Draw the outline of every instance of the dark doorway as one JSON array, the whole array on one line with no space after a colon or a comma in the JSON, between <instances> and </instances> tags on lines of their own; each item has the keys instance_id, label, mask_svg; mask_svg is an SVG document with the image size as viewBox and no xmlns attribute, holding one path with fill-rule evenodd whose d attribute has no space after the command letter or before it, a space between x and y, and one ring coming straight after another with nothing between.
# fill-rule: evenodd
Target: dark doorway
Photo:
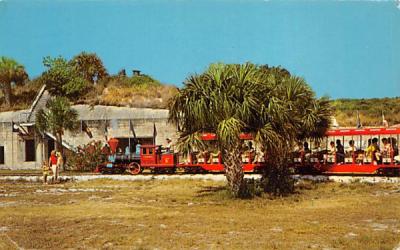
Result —
<instances>
[{"instance_id":1,"label":"dark doorway","mask_svg":"<svg viewBox=\"0 0 400 250\"><path fill-rule=\"evenodd\" d=\"M25 161L35 161L36 159L35 141L34 139L27 139L29 140L25 140Z\"/></svg>"},{"instance_id":2,"label":"dark doorway","mask_svg":"<svg viewBox=\"0 0 400 250\"><path fill-rule=\"evenodd\" d=\"M4 154L5 154L4 150L4 146L0 146L0 164L4 164L5 162L5 158Z\"/></svg>"}]
</instances>

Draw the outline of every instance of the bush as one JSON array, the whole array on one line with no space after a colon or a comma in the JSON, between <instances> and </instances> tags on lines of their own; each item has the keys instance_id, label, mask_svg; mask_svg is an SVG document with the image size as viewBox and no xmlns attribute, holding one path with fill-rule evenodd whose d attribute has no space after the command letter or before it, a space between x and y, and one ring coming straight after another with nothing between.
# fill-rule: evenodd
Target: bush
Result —
<instances>
[{"instance_id":1,"label":"bush","mask_svg":"<svg viewBox=\"0 0 400 250\"><path fill-rule=\"evenodd\" d=\"M261 196L263 192L263 186L261 181L260 180L256 180L253 178L251 179L244 179L243 182L244 187L239 194L239 197L243 199L248 199L252 198L256 196Z\"/></svg>"},{"instance_id":2,"label":"bush","mask_svg":"<svg viewBox=\"0 0 400 250\"><path fill-rule=\"evenodd\" d=\"M69 157L68 166L67 166L69 170L80 171L95 171L96 167L102 164L106 161L106 155L102 151L103 145L101 141L94 141L90 143L78 148L78 152L74 154Z\"/></svg>"},{"instance_id":3,"label":"bush","mask_svg":"<svg viewBox=\"0 0 400 250\"><path fill-rule=\"evenodd\" d=\"M281 157L277 157L271 165L263 174L262 180L261 180L264 191L274 196L285 196L294 192L295 188L295 180L296 179L292 178L293 170L290 163L287 158Z\"/></svg>"}]
</instances>

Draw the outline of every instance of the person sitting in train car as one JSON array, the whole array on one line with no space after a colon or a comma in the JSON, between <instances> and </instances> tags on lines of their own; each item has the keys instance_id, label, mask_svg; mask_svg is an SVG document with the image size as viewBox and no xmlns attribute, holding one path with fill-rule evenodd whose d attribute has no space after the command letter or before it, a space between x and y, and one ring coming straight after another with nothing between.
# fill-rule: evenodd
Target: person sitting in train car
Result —
<instances>
[{"instance_id":1,"label":"person sitting in train car","mask_svg":"<svg viewBox=\"0 0 400 250\"><path fill-rule=\"evenodd\" d=\"M135 153L136 155L140 155L140 151L141 147L140 141L138 140L135 146Z\"/></svg>"},{"instance_id":2,"label":"person sitting in train car","mask_svg":"<svg viewBox=\"0 0 400 250\"><path fill-rule=\"evenodd\" d=\"M324 155L324 158L325 162L330 162L330 163L334 162L334 160L336 156L336 149L334 141L331 141L329 145L328 150L326 155Z\"/></svg>"},{"instance_id":3,"label":"person sitting in train car","mask_svg":"<svg viewBox=\"0 0 400 250\"><path fill-rule=\"evenodd\" d=\"M400 163L400 160L399 149L394 141L393 146L394 144L394 150L393 152L394 158L393 158L395 163Z\"/></svg>"},{"instance_id":4,"label":"person sitting in train car","mask_svg":"<svg viewBox=\"0 0 400 250\"><path fill-rule=\"evenodd\" d=\"M266 154L265 153L265 149L262 145L258 144L257 144L254 149L254 155L253 159L251 163L261 163L265 162L265 158Z\"/></svg>"},{"instance_id":5,"label":"person sitting in train car","mask_svg":"<svg viewBox=\"0 0 400 250\"><path fill-rule=\"evenodd\" d=\"M166 139L167 144L166 145L162 147L162 152L165 153L172 153L172 140L169 138Z\"/></svg>"},{"instance_id":6,"label":"person sitting in train car","mask_svg":"<svg viewBox=\"0 0 400 250\"><path fill-rule=\"evenodd\" d=\"M255 154L255 150L251 141L250 140L247 144L242 146L242 153L241 155L243 164L244 163L249 163L253 162Z\"/></svg>"},{"instance_id":7,"label":"person sitting in train car","mask_svg":"<svg viewBox=\"0 0 400 250\"><path fill-rule=\"evenodd\" d=\"M300 142L299 141L295 147L293 154L293 159L295 163L299 163L303 162L304 158L304 147L303 143Z\"/></svg>"},{"instance_id":8,"label":"person sitting in train car","mask_svg":"<svg viewBox=\"0 0 400 250\"><path fill-rule=\"evenodd\" d=\"M129 159L131 153L130 150L129 145L125 147L125 158L128 159Z\"/></svg>"},{"instance_id":9,"label":"person sitting in train car","mask_svg":"<svg viewBox=\"0 0 400 250\"><path fill-rule=\"evenodd\" d=\"M357 151L357 147L355 145L354 140L350 140L349 143L349 145L346 149L346 153L349 153L351 155L355 152Z\"/></svg>"},{"instance_id":10,"label":"person sitting in train car","mask_svg":"<svg viewBox=\"0 0 400 250\"><path fill-rule=\"evenodd\" d=\"M250 140L248 143L248 149L246 153L249 160L249 164L250 163L254 160L255 156L255 150L253 146L253 144Z\"/></svg>"},{"instance_id":11,"label":"person sitting in train car","mask_svg":"<svg viewBox=\"0 0 400 250\"><path fill-rule=\"evenodd\" d=\"M215 150L212 152L210 152L208 162L210 164L215 163L219 163L219 159L220 151Z\"/></svg>"},{"instance_id":12,"label":"person sitting in train car","mask_svg":"<svg viewBox=\"0 0 400 250\"><path fill-rule=\"evenodd\" d=\"M321 148L320 143L319 141L315 141L311 150L310 159L311 162L320 162L323 158L323 153Z\"/></svg>"},{"instance_id":13,"label":"person sitting in train car","mask_svg":"<svg viewBox=\"0 0 400 250\"><path fill-rule=\"evenodd\" d=\"M320 144L320 143L319 141L315 141L314 144L313 149L312 147L312 152L314 153L318 153L322 151Z\"/></svg>"},{"instance_id":14,"label":"person sitting in train car","mask_svg":"<svg viewBox=\"0 0 400 250\"><path fill-rule=\"evenodd\" d=\"M339 140L336 140L336 162L339 163L343 163L344 161L345 156L344 147L341 143L341 140L337 139Z\"/></svg>"},{"instance_id":15,"label":"person sitting in train car","mask_svg":"<svg viewBox=\"0 0 400 250\"><path fill-rule=\"evenodd\" d=\"M196 160L196 163L205 163L207 162L207 158L209 153L207 150L202 151L198 152L195 156Z\"/></svg>"},{"instance_id":16,"label":"person sitting in train car","mask_svg":"<svg viewBox=\"0 0 400 250\"><path fill-rule=\"evenodd\" d=\"M334 141L331 141L329 145L328 154L332 155L336 155L336 149Z\"/></svg>"},{"instance_id":17,"label":"person sitting in train car","mask_svg":"<svg viewBox=\"0 0 400 250\"><path fill-rule=\"evenodd\" d=\"M395 138L391 137L390 139L389 137L389 142L392 146L393 151L392 155L393 155L395 161L395 163L397 158L397 162L400 162L399 148L397 144L397 140Z\"/></svg>"},{"instance_id":18,"label":"person sitting in train car","mask_svg":"<svg viewBox=\"0 0 400 250\"><path fill-rule=\"evenodd\" d=\"M242 163L248 163L248 157L247 153L248 149L248 145L244 144L242 144L240 151L241 151L241 155Z\"/></svg>"},{"instance_id":19,"label":"person sitting in train car","mask_svg":"<svg viewBox=\"0 0 400 250\"><path fill-rule=\"evenodd\" d=\"M372 143L375 147L375 158L377 162L377 163L381 163L382 161L381 151L379 146L378 143L379 142L378 138L373 138Z\"/></svg>"},{"instance_id":20,"label":"person sitting in train car","mask_svg":"<svg viewBox=\"0 0 400 250\"><path fill-rule=\"evenodd\" d=\"M381 154L383 158L391 158L392 154L393 154L393 150L392 143L389 143L389 140L386 138L384 138L380 141L382 141L382 150Z\"/></svg>"},{"instance_id":21,"label":"person sitting in train car","mask_svg":"<svg viewBox=\"0 0 400 250\"><path fill-rule=\"evenodd\" d=\"M261 147L256 147L255 152L255 154L254 159L252 163L260 163L265 162L264 153Z\"/></svg>"},{"instance_id":22,"label":"person sitting in train car","mask_svg":"<svg viewBox=\"0 0 400 250\"><path fill-rule=\"evenodd\" d=\"M311 150L310 150L308 142L304 142L303 146L304 158L305 160L309 160L311 156Z\"/></svg>"},{"instance_id":23,"label":"person sitting in train car","mask_svg":"<svg viewBox=\"0 0 400 250\"><path fill-rule=\"evenodd\" d=\"M355 161L357 148L356 147L354 143L354 140L350 140L349 142L349 146L346 148L345 153L345 158L350 159L351 159L351 162ZM347 160L346 161L347 163Z\"/></svg>"},{"instance_id":24,"label":"person sitting in train car","mask_svg":"<svg viewBox=\"0 0 400 250\"><path fill-rule=\"evenodd\" d=\"M371 143L367 148L365 152L366 156L368 162L373 162L371 163L377 164L377 163L380 159L380 155L379 151L380 151L378 146L377 144L378 140L377 138L373 138L371 141Z\"/></svg>"}]
</instances>

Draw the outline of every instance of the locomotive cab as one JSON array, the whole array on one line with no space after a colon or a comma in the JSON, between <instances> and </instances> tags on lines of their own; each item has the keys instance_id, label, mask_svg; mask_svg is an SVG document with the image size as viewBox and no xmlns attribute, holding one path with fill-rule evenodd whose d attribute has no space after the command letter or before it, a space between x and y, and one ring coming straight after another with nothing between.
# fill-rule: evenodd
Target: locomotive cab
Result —
<instances>
[{"instance_id":1,"label":"locomotive cab","mask_svg":"<svg viewBox=\"0 0 400 250\"><path fill-rule=\"evenodd\" d=\"M144 166L159 166L170 167L174 167L175 163L175 157L173 153L163 153L161 149L161 146L153 145L143 145L142 144L140 153L141 165Z\"/></svg>"}]
</instances>

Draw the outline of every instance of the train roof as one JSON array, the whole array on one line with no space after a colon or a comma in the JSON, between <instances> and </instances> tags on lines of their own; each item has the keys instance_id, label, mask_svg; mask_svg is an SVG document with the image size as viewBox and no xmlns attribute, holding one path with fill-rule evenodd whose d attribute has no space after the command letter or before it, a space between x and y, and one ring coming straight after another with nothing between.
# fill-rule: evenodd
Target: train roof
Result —
<instances>
[{"instance_id":1,"label":"train roof","mask_svg":"<svg viewBox=\"0 0 400 250\"><path fill-rule=\"evenodd\" d=\"M355 128L341 128L343 129L338 129L330 130L327 132L327 136L343 136L362 135L391 135L400 134L400 128L359 128L361 129Z\"/></svg>"},{"instance_id":2,"label":"train roof","mask_svg":"<svg viewBox=\"0 0 400 250\"><path fill-rule=\"evenodd\" d=\"M395 135L400 134L400 127L391 127L389 128L349 128L333 129L329 130L326 134L328 136L345 136L368 135ZM201 135L201 139L205 141L212 141L217 139L217 135L214 133L204 133ZM243 133L241 134L240 135L240 139L245 140L252 140L253 136L249 133Z\"/></svg>"},{"instance_id":3,"label":"train roof","mask_svg":"<svg viewBox=\"0 0 400 250\"><path fill-rule=\"evenodd\" d=\"M209 141L216 140L217 139L217 135L214 133L202 133L201 138L201 139L205 141ZM240 135L240 139L245 140L252 140L253 138L251 134L249 133L241 133Z\"/></svg>"}]
</instances>

